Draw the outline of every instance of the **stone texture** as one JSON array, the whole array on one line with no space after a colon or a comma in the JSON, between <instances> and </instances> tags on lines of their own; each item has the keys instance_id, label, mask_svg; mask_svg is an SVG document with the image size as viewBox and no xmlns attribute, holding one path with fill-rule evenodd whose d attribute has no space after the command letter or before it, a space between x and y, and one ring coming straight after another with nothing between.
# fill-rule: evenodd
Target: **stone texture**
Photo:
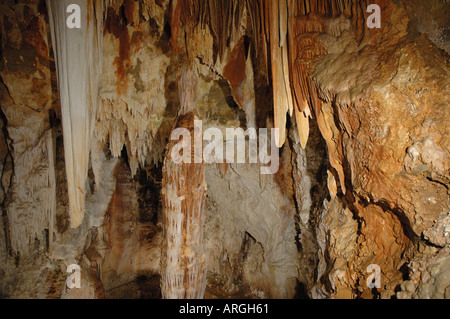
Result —
<instances>
[{"instance_id":1,"label":"stone texture","mask_svg":"<svg viewBox=\"0 0 450 319\"><path fill-rule=\"evenodd\" d=\"M448 2L436 0L377 0L382 10L382 29L367 29L366 1L300 1L285 1L275 4L260 0L195 1L125 0L105 1L102 59L98 111L94 118L92 142L82 156L91 159L86 167L84 219L78 228L71 229L66 167L64 117L57 88L55 58L45 0L3 1L0 7L1 58L0 71L0 297L13 298L133 298L190 297L221 298L449 298L449 211L450 157L448 97ZM222 164L178 166L170 162L168 153L174 143L168 139L182 116L194 112L205 128L280 128L280 167L275 175L261 176L259 164ZM82 266L82 290L66 289L67 266L74 263ZM367 285L369 264L381 267L381 288L371 290ZM193 218L194 230L181 223L169 224L170 214ZM185 263L173 262L167 269L167 256L179 256ZM183 209L174 210L173 201L183 196ZM173 281L171 269L187 278L181 282ZM172 282L179 293L171 295L166 282ZM184 245L177 250L170 246L181 239ZM175 231L180 224L185 233Z\"/></svg>"}]
</instances>

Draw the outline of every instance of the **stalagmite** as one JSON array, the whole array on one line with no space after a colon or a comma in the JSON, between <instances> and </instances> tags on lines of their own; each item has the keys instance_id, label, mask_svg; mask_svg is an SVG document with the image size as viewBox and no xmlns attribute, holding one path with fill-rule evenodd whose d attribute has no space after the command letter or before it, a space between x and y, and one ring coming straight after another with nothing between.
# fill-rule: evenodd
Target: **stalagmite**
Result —
<instances>
[{"instance_id":1,"label":"stalagmite","mask_svg":"<svg viewBox=\"0 0 450 319\"><path fill-rule=\"evenodd\" d=\"M162 297L166 299L196 299L203 298L206 285L206 259L203 244L203 213L206 196L206 189L204 171L204 163L194 165L194 150L191 151L192 164L174 163L170 157L171 151L177 141L172 141L169 145L163 171L163 187L162 191L163 213L163 228L164 236L161 259L161 287ZM177 127L190 129L192 139L193 137L194 114L190 113L179 120Z\"/></svg>"},{"instance_id":2,"label":"stalagmite","mask_svg":"<svg viewBox=\"0 0 450 319\"><path fill-rule=\"evenodd\" d=\"M57 75L62 117L66 169L71 222L72 228L77 228L82 222L84 214L85 198L85 182L87 177L90 146L94 126L97 107L99 76L101 72L101 63L103 24L103 0L46 0L47 3ZM70 4L78 5L81 9L80 14L81 28L71 28L65 23L68 17L67 9Z\"/></svg>"},{"instance_id":3,"label":"stalagmite","mask_svg":"<svg viewBox=\"0 0 450 319\"><path fill-rule=\"evenodd\" d=\"M299 135L302 148L305 149L306 147L309 136L309 120L308 116L306 116L304 112L303 112L297 108L295 108L295 116Z\"/></svg>"},{"instance_id":4,"label":"stalagmite","mask_svg":"<svg viewBox=\"0 0 450 319\"><path fill-rule=\"evenodd\" d=\"M203 244L203 212L206 195L206 185L204 174L204 164L203 159L199 159L195 149L196 137L194 133L194 120L197 80L190 65L186 64L179 69L178 76L179 95L180 101L179 118L176 128L184 128L189 130L191 139L190 158L190 164L184 163L176 163L171 156L173 148L178 141L170 141L167 150L167 156L164 162L162 187L163 219L163 227L164 237L161 254L161 290L163 298L170 299L195 299L202 298L206 287L206 259Z\"/></svg>"}]
</instances>

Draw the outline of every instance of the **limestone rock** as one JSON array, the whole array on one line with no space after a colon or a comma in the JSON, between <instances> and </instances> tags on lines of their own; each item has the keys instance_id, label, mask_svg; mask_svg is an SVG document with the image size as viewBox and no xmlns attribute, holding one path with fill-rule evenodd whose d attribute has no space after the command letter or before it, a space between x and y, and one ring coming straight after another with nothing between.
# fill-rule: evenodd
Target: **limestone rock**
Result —
<instances>
[{"instance_id":1,"label":"limestone rock","mask_svg":"<svg viewBox=\"0 0 450 319\"><path fill-rule=\"evenodd\" d=\"M448 3L440 0L376 0L381 10L381 28L369 28L366 0L279 1L257 0L95 0L53 1L2 1L0 16L0 297L14 298L450 298L449 273L450 150ZM212 128L219 137L216 152L235 145L231 138L224 137L228 128L246 133L267 127L271 141L260 140L259 146L271 148L278 170L270 175L261 175L263 164L250 162L250 135L237 139L246 146L244 163L232 163L231 157L220 162L216 153L202 159L196 151L211 142L212 136L191 135L193 119L201 121L203 132ZM193 143L185 155L195 163L176 163L171 155L179 146L171 135L179 128L187 128ZM67 265L78 264L82 272L82 289L74 290L66 288ZM79 4L85 29L67 28L67 4Z\"/></svg>"}]
</instances>

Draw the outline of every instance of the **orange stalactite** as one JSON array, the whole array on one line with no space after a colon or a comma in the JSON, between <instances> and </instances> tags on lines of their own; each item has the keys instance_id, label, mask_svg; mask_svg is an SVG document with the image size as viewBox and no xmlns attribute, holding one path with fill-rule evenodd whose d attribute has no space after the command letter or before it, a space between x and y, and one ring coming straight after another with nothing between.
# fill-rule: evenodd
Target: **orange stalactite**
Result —
<instances>
[{"instance_id":1,"label":"orange stalactite","mask_svg":"<svg viewBox=\"0 0 450 319\"><path fill-rule=\"evenodd\" d=\"M279 129L276 139L277 146L282 148L286 138L287 113L296 120L302 147L306 147L309 136L309 118L316 117L323 135L328 136L329 130L324 126L321 100L310 70L311 65L321 59L328 51L319 39L319 35L329 32L330 26L341 14L350 19L356 36L360 35L363 15L361 11L366 1L352 0L275 0L248 0L241 2L234 0L212 0L198 1L176 0L172 3L172 37L171 42L177 53L182 51L178 33L184 28L192 29L200 23L203 28L209 27L214 38L215 48L221 61L226 51L228 55L223 75L229 81L235 98L238 104L243 107L238 91L241 81L245 75L243 66L245 61L239 41L234 49L226 50L240 25L244 10L246 8L255 50L258 57L263 59L267 68L267 80L272 85L273 99L274 127ZM336 151L331 153L332 161L343 183L343 178ZM327 141L329 145L333 145L332 141Z\"/></svg>"},{"instance_id":2,"label":"orange stalactite","mask_svg":"<svg viewBox=\"0 0 450 319\"><path fill-rule=\"evenodd\" d=\"M85 208L85 182L88 175L90 149L98 106L99 76L102 72L102 57L101 52L103 45L103 1L98 0L93 3L89 1L81 1L80 5L83 13L81 20L84 27L77 33L66 27L65 13L70 1L66 0L47 0L47 4L57 76L59 94L61 107L65 157L71 224L73 228L79 227L83 221Z\"/></svg>"},{"instance_id":3,"label":"orange stalactite","mask_svg":"<svg viewBox=\"0 0 450 319\"><path fill-rule=\"evenodd\" d=\"M272 85L274 100L274 126L280 129L280 135L277 140L278 147L283 146L285 137L286 113L294 117L294 109L296 119L302 119L298 125L302 138L302 145L306 146L308 126L308 119L312 111L320 110L320 103L316 88L312 82L308 69L308 64L318 59L325 54L326 50L318 41L316 35L324 32L327 19L339 15L346 6L349 1L329 0L302 1L286 0L271 1L263 0L248 0L247 5L250 17L256 51L262 54L267 66L271 65L270 72L272 79Z\"/></svg>"}]
</instances>

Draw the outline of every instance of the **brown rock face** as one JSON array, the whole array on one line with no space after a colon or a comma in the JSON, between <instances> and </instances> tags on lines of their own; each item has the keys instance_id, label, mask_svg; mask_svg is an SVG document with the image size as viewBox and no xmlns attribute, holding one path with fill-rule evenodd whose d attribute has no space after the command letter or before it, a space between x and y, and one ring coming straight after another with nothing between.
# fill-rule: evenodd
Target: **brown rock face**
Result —
<instances>
[{"instance_id":1,"label":"brown rock face","mask_svg":"<svg viewBox=\"0 0 450 319\"><path fill-rule=\"evenodd\" d=\"M432 227L435 220L449 211L448 182L448 115L442 114L447 107L448 93L442 94L436 92L449 92L444 79L448 74L447 65L448 57L432 45L424 36L412 35L412 31L407 29L408 16L401 6L387 2L383 8L385 23L396 28L384 27L379 31L366 34L367 43L357 46L358 58L352 52L350 41L344 54L333 50L334 45L342 46L342 42L327 39L333 59L325 57L317 63L314 75L317 85L331 105L330 111L339 136L340 156L345 173L345 184L353 193L345 198L352 203L350 207L357 215L360 223L358 257L362 272L367 263L375 263L381 267L385 285L382 297L394 294L394 289L402 280L399 270L413 252L414 243L424 237L424 232ZM360 90L358 86L365 81L349 81L347 69L349 58L353 55L351 65L361 65L358 72L369 81ZM347 83L339 89L334 83ZM327 74L334 74L332 80ZM352 266L358 267L357 260Z\"/></svg>"},{"instance_id":2,"label":"brown rock face","mask_svg":"<svg viewBox=\"0 0 450 319\"><path fill-rule=\"evenodd\" d=\"M0 11L0 297L11 298L318 298L450 298L450 116L448 19L450 4L439 0L377 0L375 9L380 9L380 27L371 28L369 19L378 19L377 12L368 10L372 0L339 0L197 0L77 0L84 11L82 17L89 29L73 30L65 28L66 0L1 1ZM274 175L261 175L262 157L255 163L250 161L251 130L278 128L270 134L279 152L279 169ZM194 147L215 145L215 159L237 141L244 142L245 164L222 160L210 164ZM81 288L73 291L66 282L68 265L79 265ZM225 133L230 129L244 135L232 140ZM201 121L203 131L195 133L195 121ZM202 136L210 128L217 136ZM171 138L179 133L184 142Z\"/></svg>"}]
</instances>

